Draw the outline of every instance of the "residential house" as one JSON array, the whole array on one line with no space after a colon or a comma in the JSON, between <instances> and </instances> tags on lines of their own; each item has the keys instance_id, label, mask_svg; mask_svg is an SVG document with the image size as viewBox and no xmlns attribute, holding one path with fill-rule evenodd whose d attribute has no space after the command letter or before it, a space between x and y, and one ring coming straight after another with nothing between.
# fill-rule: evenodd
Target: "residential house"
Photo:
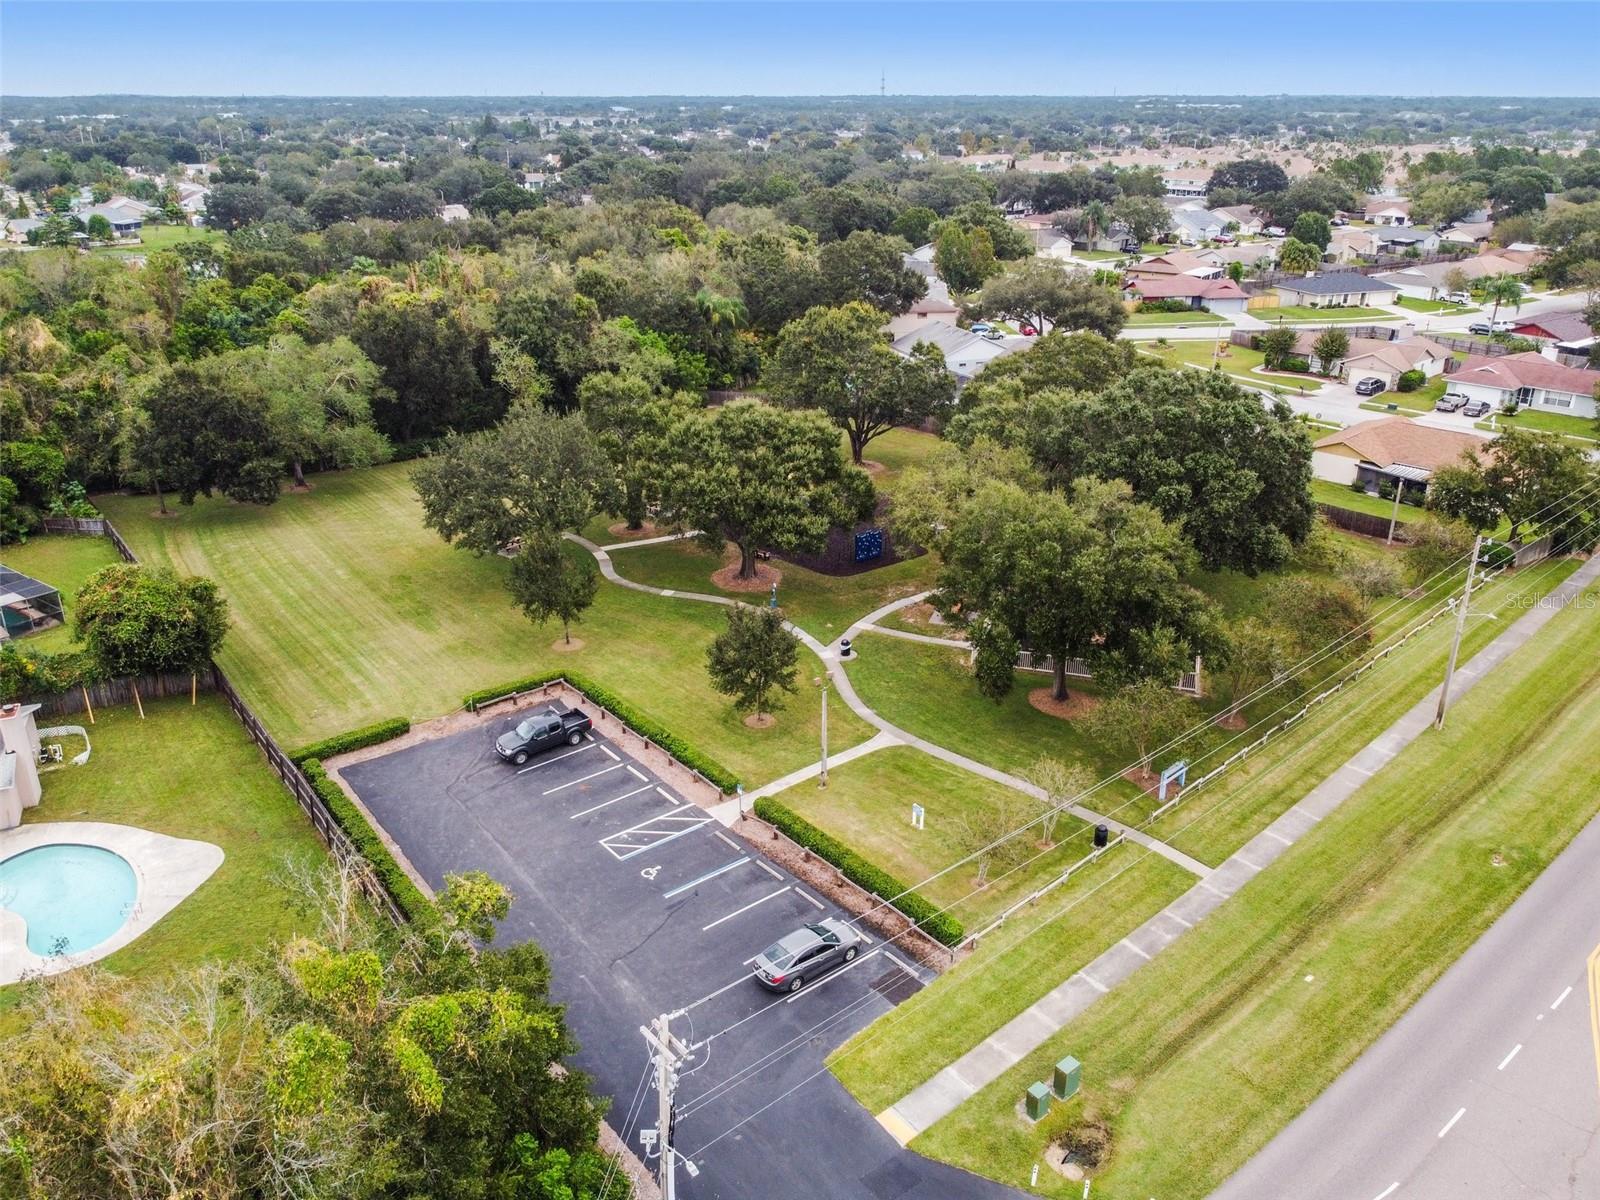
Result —
<instances>
[{"instance_id":1,"label":"residential house","mask_svg":"<svg viewBox=\"0 0 1600 1200\"><path fill-rule=\"evenodd\" d=\"M1237 226L1238 233L1245 236L1257 236L1264 230L1264 216L1251 205L1244 205L1226 206L1212 210L1213 214L1222 218L1226 224L1231 223Z\"/></svg>"},{"instance_id":2,"label":"residential house","mask_svg":"<svg viewBox=\"0 0 1600 1200\"><path fill-rule=\"evenodd\" d=\"M962 310L946 297L930 295L916 302L905 312L891 319L884 328L894 340L936 322L954 325Z\"/></svg>"},{"instance_id":3,"label":"residential house","mask_svg":"<svg viewBox=\"0 0 1600 1200\"><path fill-rule=\"evenodd\" d=\"M1137 278L1150 278L1180 275L1191 275L1201 278L1220 278L1225 272L1225 262L1213 249L1203 249L1171 251L1156 255L1127 267L1127 275Z\"/></svg>"},{"instance_id":4,"label":"residential house","mask_svg":"<svg viewBox=\"0 0 1600 1200\"><path fill-rule=\"evenodd\" d=\"M1259 241L1232 245L1208 248L1207 253L1214 256L1219 264L1225 267L1230 263L1239 262L1248 268L1258 266L1267 267L1272 265L1279 251L1279 243Z\"/></svg>"},{"instance_id":5,"label":"residential house","mask_svg":"<svg viewBox=\"0 0 1600 1200\"><path fill-rule=\"evenodd\" d=\"M1220 314L1235 314L1246 312L1248 297L1239 284L1228 278L1200 278L1189 274L1143 278L1131 277L1124 282L1122 295L1126 301L1137 303L1141 301L1179 299L1187 301L1192 309L1207 310Z\"/></svg>"},{"instance_id":6,"label":"residential house","mask_svg":"<svg viewBox=\"0 0 1600 1200\"><path fill-rule=\"evenodd\" d=\"M560 182L561 178L560 172L549 172L529 171L522 174L522 185L525 190L534 191L541 191Z\"/></svg>"},{"instance_id":7,"label":"residential house","mask_svg":"<svg viewBox=\"0 0 1600 1200\"><path fill-rule=\"evenodd\" d=\"M1201 207L1183 207L1170 212L1170 226L1180 242L1192 245L1212 240L1222 233L1227 223L1226 219Z\"/></svg>"},{"instance_id":8,"label":"residential house","mask_svg":"<svg viewBox=\"0 0 1600 1200\"><path fill-rule=\"evenodd\" d=\"M1419 254L1432 254L1438 250L1441 239L1435 230L1408 225L1374 229L1367 231L1371 234L1375 253L1379 255L1399 255L1414 251Z\"/></svg>"},{"instance_id":9,"label":"residential house","mask_svg":"<svg viewBox=\"0 0 1600 1200\"><path fill-rule=\"evenodd\" d=\"M1163 172L1162 181L1167 196L1202 198L1208 193L1209 173L1197 173L1190 171Z\"/></svg>"},{"instance_id":10,"label":"residential house","mask_svg":"<svg viewBox=\"0 0 1600 1200\"><path fill-rule=\"evenodd\" d=\"M1511 332L1516 335L1551 342L1559 352L1593 356L1592 350L1597 340L1595 332L1578 310L1562 310L1531 317L1516 325Z\"/></svg>"},{"instance_id":11,"label":"residential house","mask_svg":"<svg viewBox=\"0 0 1600 1200\"><path fill-rule=\"evenodd\" d=\"M1475 222L1461 222L1448 226L1440 231L1440 240L1445 243L1481 247L1487 244L1493 234L1493 221L1484 220Z\"/></svg>"},{"instance_id":12,"label":"residential house","mask_svg":"<svg viewBox=\"0 0 1600 1200\"><path fill-rule=\"evenodd\" d=\"M26 244L29 233L43 225L44 221L40 218L13 218L5 221L5 241L17 244Z\"/></svg>"},{"instance_id":13,"label":"residential house","mask_svg":"<svg viewBox=\"0 0 1600 1200\"><path fill-rule=\"evenodd\" d=\"M1381 483L1427 488L1433 474L1442 467L1458 464L1465 453L1481 459L1488 440L1466 432L1429 427L1404 417L1392 416L1361 422L1317 440L1313 446L1313 474L1320 479L1342 484L1362 483L1375 492Z\"/></svg>"},{"instance_id":14,"label":"residential house","mask_svg":"<svg viewBox=\"0 0 1600 1200\"><path fill-rule=\"evenodd\" d=\"M1411 201L1398 197L1378 197L1369 201L1364 209L1363 215L1365 220L1373 224L1383 226L1403 226L1411 224Z\"/></svg>"},{"instance_id":15,"label":"residential house","mask_svg":"<svg viewBox=\"0 0 1600 1200\"><path fill-rule=\"evenodd\" d=\"M1528 268L1526 259L1533 256L1508 255L1504 250L1458 260L1421 264L1378 274L1374 278L1393 284L1403 296L1427 300L1438 299L1453 290L1448 282L1459 277L1467 279L1469 286L1477 280L1498 275L1524 275Z\"/></svg>"},{"instance_id":16,"label":"residential house","mask_svg":"<svg viewBox=\"0 0 1600 1200\"><path fill-rule=\"evenodd\" d=\"M75 215L86 223L95 216L103 217L110 225L114 236L118 238L137 238L144 222L144 215L116 202L108 202L103 204L95 204L77 211Z\"/></svg>"},{"instance_id":17,"label":"residential house","mask_svg":"<svg viewBox=\"0 0 1600 1200\"><path fill-rule=\"evenodd\" d=\"M1353 306L1357 307L1391 303L1399 290L1393 285L1356 272L1332 272L1274 283L1273 288L1284 305L1324 308Z\"/></svg>"},{"instance_id":18,"label":"residential house","mask_svg":"<svg viewBox=\"0 0 1600 1200\"><path fill-rule=\"evenodd\" d=\"M1589 418L1598 415L1594 391L1600 383L1600 373L1562 365L1546 355L1555 355L1555 348L1547 347L1545 351L1520 353L1497 357L1469 356L1450 377L1451 389L1501 407L1512 405Z\"/></svg>"},{"instance_id":19,"label":"residential house","mask_svg":"<svg viewBox=\"0 0 1600 1200\"><path fill-rule=\"evenodd\" d=\"M955 376L959 384L965 384L978 374L987 364L995 359L1028 347L1034 339L1017 336L991 340L944 321L931 321L899 337L890 344L897 352L908 357L917 344L928 344L938 349L944 358L947 369Z\"/></svg>"},{"instance_id":20,"label":"residential house","mask_svg":"<svg viewBox=\"0 0 1600 1200\"><path fill-rule=\"evenodd\" d=\"M1349 347L1343 358L1326 364L1315 355L1314 346L1322 330L1307 330L1297 334L1295 353L1307 359L1313 371L1354 380L1377 377L1392 389L1397 387L1399 375L1416 369L1431 379L1443 373L1451 356L1448 348L1424 338L1416 337L1393 341L1353 336L1349 338Z\"/></svg>"},{"instance_id":21,"label":"residential house","mask_svg":"<svg viewBox=\"0 0 1600 1200\"><path fill-rule=\"evenodd\" d=\"M1007 153L975 153L956 156L941 156L942 161L965 167L985 174L1001 172L1011 169L1014 165L1014 156Z\"/></svg>"}]
</instances>

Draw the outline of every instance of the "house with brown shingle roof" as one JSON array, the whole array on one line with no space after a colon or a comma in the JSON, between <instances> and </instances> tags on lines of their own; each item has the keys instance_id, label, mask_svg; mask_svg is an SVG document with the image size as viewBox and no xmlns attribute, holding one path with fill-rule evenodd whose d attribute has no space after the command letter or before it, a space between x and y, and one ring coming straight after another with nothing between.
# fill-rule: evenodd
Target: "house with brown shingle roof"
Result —
<instances>
[{"instance_id":1,"label":"house with brown shingle roof","mask_svg":"<svg viewBox=\"0 0 1600 1200\"><path fill-rule=\"evenodd\" d=\"M1313 474L1318 478L1341 484L1362 483L1375 492L1381 482L1426 487L1435 470L1460 463L1464 455L1482 458L1489 441L1473 434L1422 425L1406 417L1394 416L1358 423L1316 441L1313 448Z\"/></svg>"},{"instance_id":2,"label":"house with brown shingle roof","mask_svg":"<svg viewBox=\"0 0 1600 1200\"><path fill-rule=\"evenodd\" d=\"M1191 309L1205 309L1219 313L1241 313L1246 310L1248 297L1238 283L1228 278L1201 278L1191 275L1176 275L1153 278L1130 278L1124 283L1123 297L1130 301L1177 299L1188 301Z\"/></svg>"},{"instance_id":3,"label":"house with brown shingle roof","mask_svg":"<svg viewBox=\"0 0 1600 1200\"><path fill-rule=\"evenodd\" d=\"M1391 341L1377 338L1349 337L1349 349L1344 357L1326 365L1315 356L1314 347L1323 330L1309 330L1298 333L1294 353L1307 359L1312 371L1353 380L1375 377L1382 379L1388 388L1397 388L1399 374L1417 369L1430 379L1443 372L1452 355L1446 347L1425 338L1415 337Z\"/></svg>"},{"instance_id":4,"label":"house with brown shingle roof","mask_svg":"<svg viewBox=\"0 0 1600 1200\"><path fill-rule=\"evenodd\" d=\"M1594 417L1597 413L1595 391L1600 385L1600 372L1564 366L1541 353L1532 351L1498 357L1469 356L1450 377L1452 389L1502 408L1514 405L1581 417Z\"/></svg>"},{"instance_id":5,"label":"house with brown shingle roof","mask_svg":"<svg viewBox=\"0 0 1600 1200\"><path fill-rule=\"evenodd\" d=\"M1182 275L1191 275L1203 278L1217 278L1223 276L1225 269L1222 259L1210 249L1173 251L1164 253L1142 261L1127 268L1127 275L1137 278L1167 277Z\"/></svg>"}]
</instances>

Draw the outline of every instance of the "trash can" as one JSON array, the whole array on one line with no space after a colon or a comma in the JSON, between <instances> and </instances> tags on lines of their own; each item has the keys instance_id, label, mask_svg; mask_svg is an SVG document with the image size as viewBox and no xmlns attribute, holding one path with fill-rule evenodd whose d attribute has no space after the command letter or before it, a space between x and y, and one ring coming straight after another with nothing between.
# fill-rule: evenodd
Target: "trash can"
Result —
<instances>
[{"instance_id":1,"label":"trash can","mask_svg":"<svg viewBox=\"0 0 1600 1200\"><path fill-rule=\"evenodd\" d=\"M1094 847L1098 849L1107 847L1109 840L1109 829L1106 824L1102 823L1096 825L1094 832L1093 843Z\"/></svg>"},{"instance_id":2,"label":"trash can","mask_svg":"<svg viewBox=\"0 0 1600 1200\"><path fill-rule=\"evenodd\" d=\"M852 657L853 653L851 639L847 638L841 638L839 643L840 657L843 659L848 659Z\"/></svg>"}]
</instances>

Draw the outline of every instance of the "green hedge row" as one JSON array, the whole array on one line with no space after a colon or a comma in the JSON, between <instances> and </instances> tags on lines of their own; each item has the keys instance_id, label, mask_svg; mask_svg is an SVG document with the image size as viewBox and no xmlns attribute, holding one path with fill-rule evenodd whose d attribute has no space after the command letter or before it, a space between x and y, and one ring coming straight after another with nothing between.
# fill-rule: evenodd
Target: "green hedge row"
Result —
<instances>
[{"instance_id":1,"label":"green hedge row","mask_svg":"<svg viewBox=\"0 0 1600 1200\"><path fill-rule=\"evenodd\" d=\"M913 892L908 892L904 884L839 841L811 824L794 812L771 798L760 798L754 804L755 814L802 846L839 869L851 881L891 903L930 936L947 946L958 947L966 936L963 923Z\"/></svg>"},{"instance_id":2,"label":"green hedge row","mask_svg":"<svg viewBox=\"0 0 1600 1200\"><path fill-rule=\"evenodd\" d=\"M413 924L424 925L434 918L434 909L427 898L401 867L363 813L327 774L319 760L312 758L300 763L301 769L313 788L332 814L335 821L370 865L381 884Z\"/></svg>"},{"instance_id":3,"label":"green hedge row","mask_svg":"<svg viewBox=\"0 0 1600 1200\"><path fill-rule=\"evenodd\" d=\"M605 687L568 670L554 670L471 693L463 698L463 707L473 712L482 705L515 693L526 692L561 679L581 692L593 703L607 710L631 729L659 745L681 763L701 774L724 793L733 793L739 784L739 777L718 762L706 755Z\"/></svg>"},{"instance_id":4,"label":"green hedge row","mask_svg":"<svg viewBox=\"0 0 1600 1200\"><path fill-rule=\"evenodd\" d=\"M410 731L411 724L407 717L396 717L332 736L291 753L290 758L298 764L311 759L322 760L355 750L382 743L401 736Z\"/></svg>"}]
</instances>

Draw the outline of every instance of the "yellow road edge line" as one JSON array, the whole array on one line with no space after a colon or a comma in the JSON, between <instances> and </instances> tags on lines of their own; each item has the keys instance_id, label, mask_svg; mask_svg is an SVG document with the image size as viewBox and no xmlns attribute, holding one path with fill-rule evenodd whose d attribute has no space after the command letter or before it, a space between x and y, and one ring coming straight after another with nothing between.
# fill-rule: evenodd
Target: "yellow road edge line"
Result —
<instances>
[{"instance_id":1,"label":"yellow road edge line","mask_svg":"<svg viewBox=\"0 0 1600 1200\"><path fill-rule=\"evenodd\" d=\"M917 1130L891 1107L876 1115L877 1122L903 1147L908 1145L917 1134ZM1600 1061L1600 1041L1597 1041L1597 1061Z\"/></svg>"},{"instance_id":2,"label":"yellow road edge line","mask_svg":"<svg viewBox=\"0 0 1600 1200\"><path fill-rule=\"evenodd\" d=\"M1587 960L1588 985L1590 1005L1591 1031L1596 1058L1597 1078L1597 1086L1600 1086L1600 946L1597 946Z\"/></svg>"}]
</instances>

